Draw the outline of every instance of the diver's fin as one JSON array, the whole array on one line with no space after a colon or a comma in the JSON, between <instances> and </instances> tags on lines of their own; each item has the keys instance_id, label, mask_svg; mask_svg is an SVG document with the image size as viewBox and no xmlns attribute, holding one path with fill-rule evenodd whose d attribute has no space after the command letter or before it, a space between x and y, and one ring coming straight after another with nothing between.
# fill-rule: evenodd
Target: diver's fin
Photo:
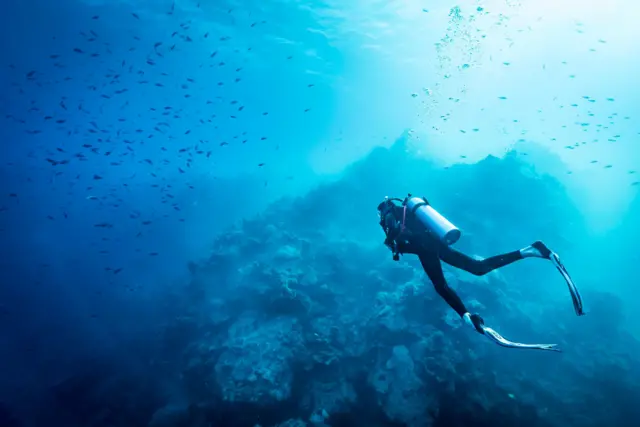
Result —
<instances>
[{"instance_id":1,"label":"diver's fin","mask_svg":"<svg viewBox=\"0 0 640 427\"><path fill-rule=\"evenodd\" d=\"M585 315L582 299L580 294L577 288L563 264L561 262L559 257L555 252L551 252L549 257L551 261L562 275L567 283L572 299L575 312L579 316Z\"/></svg>"},{"instance_id":2,"label":"diver's fin","mask_svg":"<svg viewBox=\"0 0 640 427\"><path fill-rule=\"evenodd\" d=\"M508 340L503 337L497 332L491 328L484 326L483 325L483 329L486 336L497 344L504 347L511 348L522 349L543 350L561 352L561 351L556 344L526 344L514 342Z\"/></svg>"}]
</instances>

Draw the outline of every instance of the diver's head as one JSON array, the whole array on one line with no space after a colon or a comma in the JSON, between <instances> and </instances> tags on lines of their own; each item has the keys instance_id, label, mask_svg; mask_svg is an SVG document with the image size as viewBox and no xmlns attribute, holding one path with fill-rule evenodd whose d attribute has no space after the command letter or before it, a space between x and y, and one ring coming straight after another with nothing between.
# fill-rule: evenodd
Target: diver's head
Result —
<instances>
[{"instance_id":1,"label":"diver's head","mask_svg":"<svg viewBox=\"0 0 640 427\"><path fill-rule=\"evenodd\" d=\"M378 216L381 218L385 216L389 210L393 207L393 204L387 195L382 202L377 206Z\"/></svg>"}]
</instances>

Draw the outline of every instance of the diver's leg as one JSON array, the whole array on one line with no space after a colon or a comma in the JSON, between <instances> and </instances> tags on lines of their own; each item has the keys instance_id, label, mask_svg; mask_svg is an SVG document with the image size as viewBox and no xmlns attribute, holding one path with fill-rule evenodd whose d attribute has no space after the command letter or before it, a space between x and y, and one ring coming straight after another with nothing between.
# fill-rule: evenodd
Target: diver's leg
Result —
<instances>
[{"instance_id":1,"label":"diver's leg","mask_svg":"<svg viewBox=\"0 0 640 427\"><path fill-rule=\"evenodd\" d=\"M510 264L526 257L521 251L515 251L479 260L471 257L446 245L441 245L439 249L439 258L448 264L468 272L477 276L482 276L494 270Z\"/></svg>"},{"instance_id":2,"label":"diver's leg","mask_svg":"<svg viewBox=\"0 0 640 427\"><path fill-rule=\"evenodd\" d=\"M428 276L437 292L449 305L453 309L462 317L467 311L465 305L455 291L449 287L445 279L440 261L436 252L426 251L422 250L418 255L420 261L425 272Z\"/></svg>"},{"instance_id":3,"label":"diver's leg","mask_svg":"<svg viewBox=\"0 0 640 427\"><path fill-rule=\"evenodd\" d=\"M523 257L535 257L549 259L551 258L552 251L543 243L540 241L536 241L531 245L527 247L519 250Z\"/></svg>"}]
</instances>

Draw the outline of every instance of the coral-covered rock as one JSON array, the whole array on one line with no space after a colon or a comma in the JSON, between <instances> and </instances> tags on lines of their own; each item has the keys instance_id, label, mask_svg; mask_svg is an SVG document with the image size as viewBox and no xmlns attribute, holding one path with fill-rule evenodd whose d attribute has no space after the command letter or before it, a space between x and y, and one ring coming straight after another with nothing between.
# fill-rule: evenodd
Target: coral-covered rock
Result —
<instances>
[{"instance_id":1,"label":"coral-covered rock","mask_svg":"<svg viewBox=\"0 0 640 427\"><path fill-rule=\"evenodd\" d=\"M300 338L295 318L283 317L262 323L261 318L254 313L246 313L229 328L228 338L224 345L225 350L220 356L215 366L215 371L217 382L221 389L224 400L235 402L250 402L264 405L274 402L286 400L290 397L293 378L291 363L294 357L294 349Z\"/></svg>"},{"instance_id":2,"label":"coral-covered rock","mask_svg":"<svg viewBox=\"0 0 640 427\"><path fill-rule=\"evenodd\" d=\"M308 427L307 423L299 419L290 419L274 426L275 427Z\"/></svg>"},{"instance_id":3,"label":"coral-covered rock","mask_svg":"<svg viewBox=\"0 0 640 427\"><path fill-rule=\"evenodd\" d=\"M333 413L340 412L347 412L352 404L357 401L357 395L352 385L343 376L337 375L321 377L311 382L310 383L302 403L306 409L315 412L325 413L324 417L327 418Z\"/></svg>"},{"instance_id":4,"label":"coral-covered rock","mask_svg":"<svg viewBox=\"0 0 640 427\"><path fill-rule=\"evenodd\" d=\"M449 172L400 156L397 150L389 153L401 167L398 176L381 178L367 169L373 164L386 164L384 151L375 151L366 164L354 166L342 181L318 188L306 198L276 204L261 215L220 236L209 259L191 266L190 295L166 339L185 348L186 367L181 369L183 384L192 400L243 412L241 426L296 427L327 424L340 418L346 425L361 426L399 422L409 426L447 425L453 427L474 425L535 426L578 425L589 427L618 424L639 414L631 402L640 386L638 341L622 331L621 303L611 294L584 295L586 300L597 301L597 317L577 319L571 310L565 284L550 263L535 259L480 277L443 265L445 277L471 310L481 314L489 326L494 327L508 338L533 342L556 342L565 349L565 355L502 349L467 327L434 290L415 256L405 255L396 263L380 241L382 236L376 221L362 221L362 203L375 207L383 191L393 191L430 180L443 183L429 198L467 231L456 248L472 256L489 256L524 246L543 232L554 237L559 224L576 216L569 203L553 181L521 176L517 159L489 159L474 166L456 166ZM485 197L450 198L455 191L476 194L498 176L511 177L498 183L496 192ZM532 198L524 205L513 202L523 191ZM534 231L523 231L522 217L532 221ZM171 411L159 412L154 419L170 419ZM506 205L500 195L500 190L511 197ZM449 184L454 173L459 190ZM478 212L494 212L488 217L478 217ZM558 199L549 202L547 193Z\"/></svg>"},{"instance_id":5,"label":"coral-covered rock","mask_svg":"<svg viewBox=\"0 0 640 427\"><path fill-rule=\"evenodd\" d=\"M385 362L381 361L369 377L369 381L378 394L378 400L386 415L392 420L402 422L415 427L428 425L429 411L434 403L429 398L429 393L421 379L417 376L414 362L408 349L403 346L394 346L391 355Z\"/></svg>"}]
</instances>

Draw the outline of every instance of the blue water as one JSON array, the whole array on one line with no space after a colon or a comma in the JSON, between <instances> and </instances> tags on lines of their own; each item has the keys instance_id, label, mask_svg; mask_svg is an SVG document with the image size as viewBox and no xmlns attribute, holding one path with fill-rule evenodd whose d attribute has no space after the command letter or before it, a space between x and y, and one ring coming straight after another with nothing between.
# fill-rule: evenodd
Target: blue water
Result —
<instances>
[{"instance_id":1,"label":"blue water","mask_svg":"<svg viewBox=\"0 0 640 427\"><path fill-rule=\"evenodd\" d=\"M1 11L0 225L2 278L0 288L0 426L334 426L637 425L640 376L637 280L640 198L639 99L638 5L630 0L605 3L569 1L358 1L190 1L8 0ZM473 256L493 256L542 240L559 253L582 292L589 315L576 318L564 280L548 262L528 260L478 278L445 266L445 277L469 306L509 339L559 343L563 354L502 349L470 330L436 294L415 256L392 262L374 209L384 196L403 197L409 192L424 195L464 232L456 248Z\"/></svg>"}]
</instances>

